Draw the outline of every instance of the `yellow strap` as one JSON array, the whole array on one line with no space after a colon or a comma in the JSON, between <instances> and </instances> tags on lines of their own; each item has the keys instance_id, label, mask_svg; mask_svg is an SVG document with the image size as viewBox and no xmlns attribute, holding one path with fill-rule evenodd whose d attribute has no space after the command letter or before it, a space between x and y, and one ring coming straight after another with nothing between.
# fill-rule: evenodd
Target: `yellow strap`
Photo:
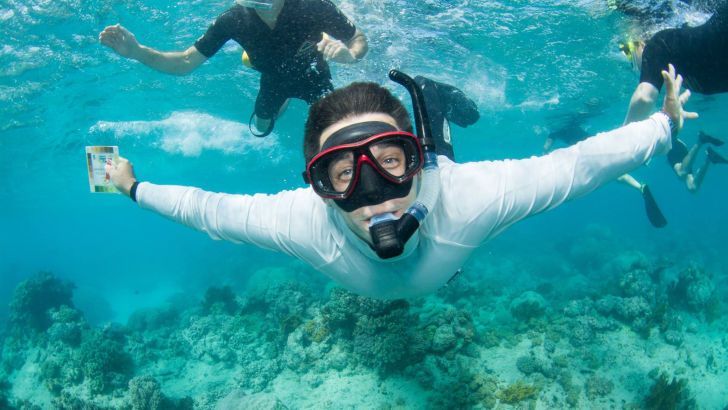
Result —
<instances>
[{"instance_id":1,"label":"yellow strap","mask_svg":"<svg viewBox=\"0 0 728 410\"><path fill-rule=\"evenodd\" d=\"M253 66L249 56L245 50L244 50L241 57L242 63L245 66L249 68L253 68Z\"/></svg>"}]
</instances>

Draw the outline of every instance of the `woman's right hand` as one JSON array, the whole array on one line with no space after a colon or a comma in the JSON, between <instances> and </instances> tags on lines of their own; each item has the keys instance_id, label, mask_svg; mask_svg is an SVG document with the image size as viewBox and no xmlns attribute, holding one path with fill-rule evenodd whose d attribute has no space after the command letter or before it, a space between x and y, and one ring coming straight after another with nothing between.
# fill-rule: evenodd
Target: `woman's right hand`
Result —
<instances>
[{"instance_id":1,"label":"woman's right hand","mask_svg":"<svg viewBox=\"0 0 728 410\"><path fill-rule=\"evenodd\" d=\"M133 58L140 46L133 33L128 30L119 24L108 26L99 34L99 41L103 44L111 48L120 55L127 58Z\"/></svg>"},{"instance_id":2,"label":"woman's right hand","mask_svg":"<svg viewBox=\"0 0 728 410\"><path fill-rule=\"evenodd\" d=\"M134 173L133 166L126 158L120 157L110 167L109 174L112 182L117 189L125 195L130 196L130 191L132 186L137 180Z\"/></svg>"}]
</instances>

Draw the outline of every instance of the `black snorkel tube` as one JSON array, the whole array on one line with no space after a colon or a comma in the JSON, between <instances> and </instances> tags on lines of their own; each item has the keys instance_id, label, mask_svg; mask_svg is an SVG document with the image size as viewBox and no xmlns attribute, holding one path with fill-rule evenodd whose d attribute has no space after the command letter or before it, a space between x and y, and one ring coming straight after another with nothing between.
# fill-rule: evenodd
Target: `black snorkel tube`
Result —
<instances>
[{"instance_id":1,"label":"black snorkel tube","mask_svg":"<svg viewBox=\"0 0 728 410\"><path fill-rule=\"evenodd\" d=\"M431 137L430 125L423 96L421 91L413 79L400 71L394 69L389 71L389 79L405 87L411 96L417 136L422 146L424 156L423 177L417 199L401 218L397 219L393 214L389 213L372 217L369 228L370 234L373 242L372 247L380 258L387 259L401 255L407 242L417 230L431 209L433 209L439 195L440 183L435 142Z\"/></svg>"}]
</instances>

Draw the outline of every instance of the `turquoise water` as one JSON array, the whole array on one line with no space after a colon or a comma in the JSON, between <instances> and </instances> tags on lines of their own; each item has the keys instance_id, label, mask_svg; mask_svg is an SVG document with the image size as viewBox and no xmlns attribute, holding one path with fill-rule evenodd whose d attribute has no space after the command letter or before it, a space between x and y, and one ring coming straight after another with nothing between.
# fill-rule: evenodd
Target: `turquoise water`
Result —
<instances>
[{"instance_id":1,"label":"turquoise water","mask_svg":"<svg viewBox=\"0 0 728 410\"><path fill-rule=\"evenodd\" d=\"M215 241L135 207L126 197L88 193L84 155L85 145L118 145L122 155L133 161L139 179L233 193L273 192L302 186L301 138L307 106L295 100L270 137L258 140L247 132L247 123L257 91L258 75L240 64L240 47L231 42L193 74L175 78L120 58L96 41L102 27L120 21L144 44L164 50L187 49L229 2L7 1L0 4L0 173L4 182L0 195L0 321L6 321L15 286L42 270L75 284L74 303L94 329L99 329L111 322L125 325L134 312L174 305L180 319L143 327L129 325L120 348L130 354L135 364L120 381L96 395L89 393L87 378L59 377L61 390L47 388L47 372L31 370L42 365L9 353L33 349L49 352L53 343L27 344L3 349L4 367L0 369L0 408L4 394L20 408L22 399L45 408L64 407L52 398L66 394L107 407L122 408L129 378L154 376L168 397L190 396L198 408L235 407L235 395L278 401L289 408L358 407L386 408L452 407L486 406L489 398L519 379L539 390L526 400L540 407L618 408L642 401L659 372L689 379L689 389L700 408L723 408L728 402L728 339L724 305L712 321L694 306L671 305L685 343L667 344L662 329L643 338L633 322L612 318L617 323L581 345L564 335L550 354L542 348L561 325L575 319L563 310L585 297L594 301L620 287L636 253L644 266L665 266L665 275L653 285L662 289L690 265L705 273L717 299L725 299L728 288L725 232L728 226L725 210L727 168L713 167L699 193L690 195L659 157L635 174L649 183L670 223L665 229L653 230L644 216L640 197L619 184L611 184L584 198L519 224L477 252L465 268L464 285L426 300L410 301L409 313L417 318L411 328L427 333L427 317L450 323L448 308L470 316L474 335L454 330L455 337L471 344L467 349L451 347L384 366L344 336L327 336L326 349L304 351L308 361L291 363L291 338L255 345L254 340L236 345L266 351L254 357L210 358L200 340L232 338L213 332L220 327L264 331L249 323L270 321L267 311L238 315L236 325L207 311L196 311L209 286L230 286L243 307L262 289L290 280L310 286L311 301L300 315L301 323L318 322L316 307L342 302L327 293L332 285L300 263L270 252ZM336 87L360 79L387 84L404 99L404 91L387 83L386 72L393 67L462 87L480 107L481 121L466 129L453 128L458 161L528 157L540 154L545 136L569 115L595 105L600 109L583 124L591 134L620 126L638 77L616 47L631 21L593 1L489 2L432 0L417 2L368 0L336 2L368 36L370 51L364 60L353 66L331 64ZM686 126L682 138L692 142L700 129L726 140L728 96L694 96L688 106L702 117ZM432 372L426 363L451 360L462 355L470 360L463 368L489 379L463 395L475 401L443 402L456 376ZM550 307L547 319L523 324L508 314L508 305L525 290L539 290ZM574 383L544 371L524 372L515 359L531 354L556 366L558 355L567 357ZM157 324L161 341L177 334L189 355L156 352L152 346ZM288 295L290 284L268 292L267 307ZM607 393L590 393L605 379L613 384ZM693 9L683 19L698 22L706 15ZM632 363L617 357L626 348L637 358ZM486 340L494 328L499 342L491 347ZM256 373L266 374L262 382L250 382ZM290 334L307 332L304 323ZM391 331L383 324L374 335Z\"/></svg>"}]
</instances>

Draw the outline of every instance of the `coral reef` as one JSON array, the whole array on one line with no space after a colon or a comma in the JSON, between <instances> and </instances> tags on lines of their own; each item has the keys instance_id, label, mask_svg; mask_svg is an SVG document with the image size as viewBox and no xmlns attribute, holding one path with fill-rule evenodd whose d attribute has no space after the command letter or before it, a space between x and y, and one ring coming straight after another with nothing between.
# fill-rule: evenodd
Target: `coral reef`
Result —
<instances>
[{"instance_id":1,"label":"coral reef","mask_svg":"<svg viewBox=\"0 0 728 410\"><path fill-rule=\"evenodd\" d=\"M644 400L644 407L649 410L668 409L683 410L695 408L695 403L690 394L688 387L688 383L686 379L680 379L670 378L666 373L661 373L651 388Z\"/></svg>"},{"instance_id":2,"label":"coral reef","mask_svg":"<svg viewBox=\"0 0 728 410\"><path fill-rule=\"evenodd\" d=\"M203 299L202 304L203 313L207 314L212 313L219 313L231 315L235 313L239 308L238 302L236 301L236 297L231 287L227 286L222 287L212 287L208 288Z\"/></svg>"},{"instance_id":3,"label":"coral reef","mask_svg":"<svg viewBox=\"0 0 728 410\"><path fill-rule=\"evenodd\" d=\"M100 393L125 386L133 372L133 364L131 356L124 351L124 336L122 332L112 328L108 328L101 331L93 331L87 334L79 349L78 356L85 382L92 393Z\"/></svg>"},{"instance_id":4,"label":"coral reef","mask_svg":"<svg viewBox=\"0 0 728 410\"><path fill-rule=\"evenodd\" d=\"M129 404L132 410L193 410L193 403L192 399L188 397L177 400L166 397L162 392L160 383L154 378L150 376L140 376L129 381L128 388Z\"/></svg>"},{"instance_id":5,"label":"coral reef","mask_svg":"<svg viewBox=\"0 0 728 410\"><path fill-rule=\"evenodd\" d=\"M668 291L670 302L673 306L687 309L692 312L702 314L708 319L713 320L719 311L719 306L720 302L715 290L711 275L695 267L692 266L685 269L680 272L676 281L670 284Z\"/></svg>"},{"instance_id":6,"label":"coral reef","mask_svg":"<svg viewBox=\"0 0 728 410\"><path fill-rule=\"evenodd\" d=\"M525 282L533 288L533 277L511 286L502 280L480 278L483 272L463 273L437 294L410 300L374 300L332 286L327 293L314 293L306 283L286 281L285 269L280 269L281 280L268 283L262 279L238 296L228 287L210 287L199 300L196 295L186 295L184 300L133 312L126 325L91 326L70 302L73 286L48 275L39 275L18 286L17 300L33 300L30 296L49 292L56 300L37 311L26 302L14 304L16 319L0 345L0 380L10 380L14 386L0 384L0 408L135 409L291 408L330 407L343 398L366 397L366 406L393 408L492 408L510 405L520 408L597 408L619 403L654 408L691 408L694 402L682 377L724 377L728 350L728 339L707 347L699 341L705 328L726 329L725 320L711 325L706 320L718 289L711 276L698 269L662 269L641 254L627 251L603 266L592 266L604 276L601 284L571 283L576 290L539 285L539 292L523 291ZM639 385L634 369L647 363L681 376L681 380L654 373L655 383L645 398L643 391L624 388L624 384ZM523 267L510 261L482 268L497 276ZM362 407L364 402L351 401L341 407Z\"/></svg>"},{"instance_id":7,"label":"coral reef","mask_svg":"<svg viewBox=\"0 0 728 410\"><path fill-rule=\"evenodd\" d=\"M10 304L9 321L12 330L23 329L38 332L45 331L53 323L49 314L49 310L63 306L73 307L72 299L73 285L57 278L48 272L41 272L19 284L14 291Z\"/></svg>"},{"instance_id":8,"label":"coral reef","mask_svg":"<svg viewBox=\"0 0 728 410\"><path fill-rule=\"evenodd\" d=\"M510 310L513 316L521 320L527 320L541 316L546 312L547 303L541 295L533 291L526 291L513 300L510 305Z\"/></svg>"},{"instance_id":9,"label":"coral reef","mask_svg":"<svg viewBox=\"0 0 728 410\"><path fill-rule=\"evenodd\" d=\"M527 399L535 397L539 393L539 388L533 385L528 384L522 381L518 381L497 392L497 398L502 402L508 404L515 404Z\"/></svg>"},{"instance_id":10,"label":"coral reef","mask_svg":"<svg viewBox=\"0 0 728 410\"><path fill-rule=\"evenodd\" d=\"M595 374L587 379L585 387L586 393L589 398L592 399L605 396L611 393L614 388L614 383L610 380L604 377Z\"/></svg>"}]
</instances>

